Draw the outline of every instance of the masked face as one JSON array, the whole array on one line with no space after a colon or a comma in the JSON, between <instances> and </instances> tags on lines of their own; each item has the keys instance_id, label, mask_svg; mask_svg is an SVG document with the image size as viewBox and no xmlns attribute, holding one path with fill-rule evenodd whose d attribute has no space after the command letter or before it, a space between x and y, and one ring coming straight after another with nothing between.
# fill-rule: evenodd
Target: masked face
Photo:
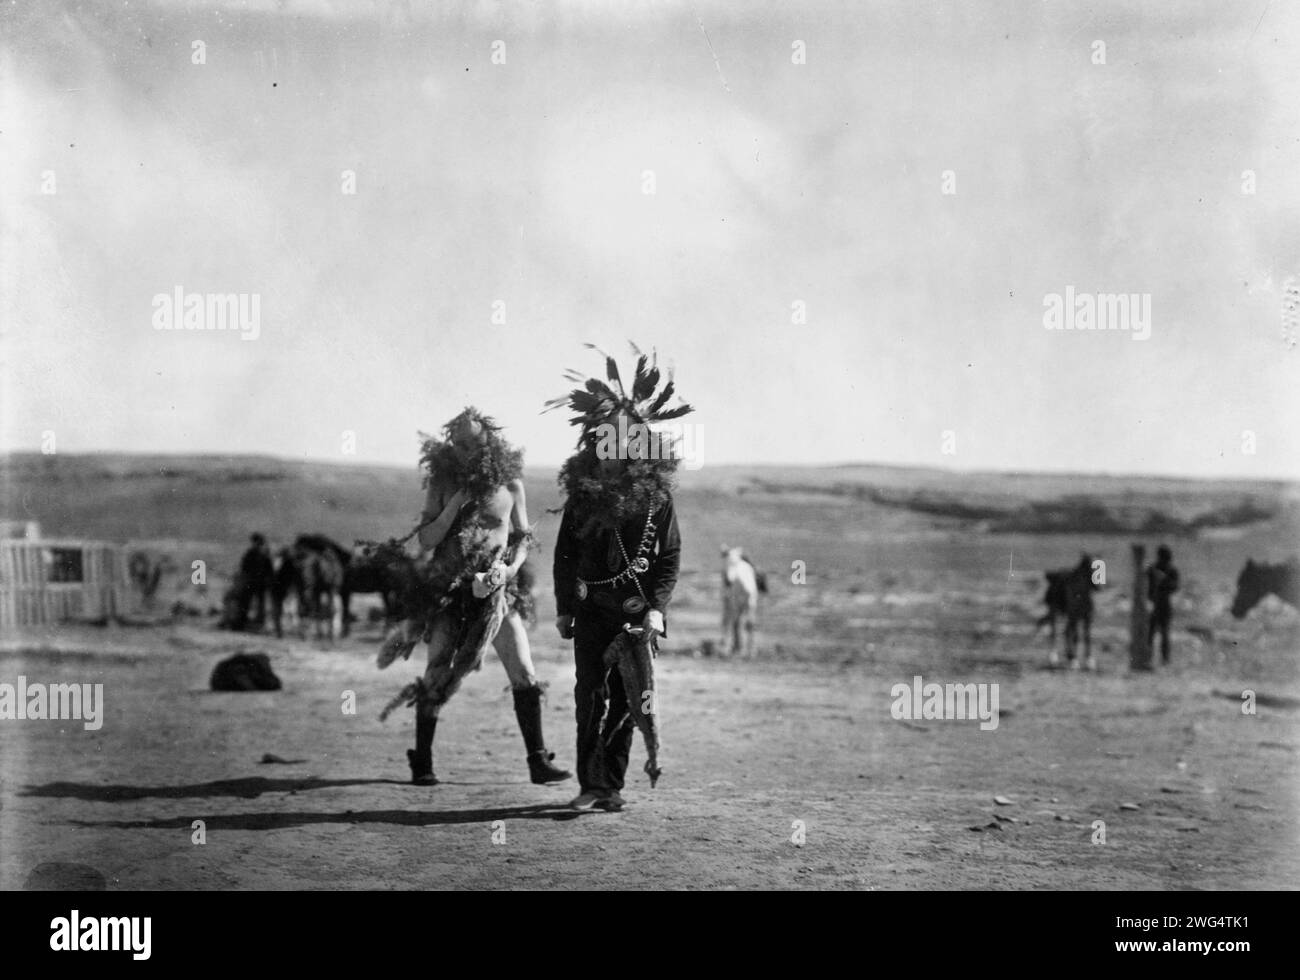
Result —
<instances>
[{"instance_id":1,"label":"masked face","mask_svg":"<svg viewBox=\"0 0 1300 980\"><path fill-rule=\"evenodd\" d=\"M459 458L463 461L467 461L487 443L487 433L485 427L478 421L469 417L465 417L458 420L450 431L449 436L451 445Z\"/></svg>"},{"instance_id":2,"label":"masked face","mask_svg":"<svg viewBox=\"0 0 1300 980\"><path fill-rule=\"evenodd\" d=\"M615 479L624 471L629 457L630 434L632 430L631 420L623 416L615 416L610 421L609 433L613 438L613 452L603 451L598 461L600 475L607 479Z\"/></svg>"}]
</instances>

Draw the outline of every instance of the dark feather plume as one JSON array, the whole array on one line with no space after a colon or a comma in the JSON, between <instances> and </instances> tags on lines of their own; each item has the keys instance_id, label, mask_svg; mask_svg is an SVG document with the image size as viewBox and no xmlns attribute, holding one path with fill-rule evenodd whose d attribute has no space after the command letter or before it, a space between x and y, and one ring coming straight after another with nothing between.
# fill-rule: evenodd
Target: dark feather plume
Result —
<instances>
[{"instance_id":1,"label":"dark feather plume","mask_svg":"<svg viewBox=\"0 0 1300 980\"><path fill-rule=\"evenodd\" d=\"M575 390L571 397L571 405L575 411L586 414L599 409L602 403L606 400L602 395L582 390Z\"/></svg>"},{"instance_id":2,"label":"dark feather plume","mask_svg":"<svg viewBox=\"0 0 1300 980\"><path fill-rule=\"evenodd\" d=\"M694 411L693 407L684 403L665 411L665 407L674 394L676 385L670 378L662 391L656 396L655 392L661 378L656 352L652 350L648 357L634 343L629 345L637 358L630 389L624 385L615 359L588 342L584 346L605 358L608 383L595 377L586 377L574 370L565 371L565 379L583 385L564 396L544 402L544 412L567 405L575 412L570 423L588 430L608 420L621 411L642 422L655 422L679 418Z\"/></svg>"},{"instance_id":3,"label":"dark feather plume","mask_svg":"<svg viewBox=\"0 0 1300 980\"><path fill-rule=\"evenodd\" d=\"M660 412L654 416L653 421L665 421L681 417L694 411L694 408L688 404L683 403L682 405L669 410Z\"/></svg>"},{"instance_id":4,"label":"dark feather plume","mask_svg":"<svg viewBox=\"0 0 1300 980\"><path fill-rule=\"evenodd\" d=\"M617 364L613 357L606 356L606 366L608 379L617 386L620 397L625 397L626 395L620 376Z\"/></svg>"},{"instance_id":5,"label":"dark feather plume","mask_svg":"<svg viewBox=\"0 0 1300 980\"><path fill-rule=\"evenodd\" d=\"M617 397L612 389L598 379L594 378L589 378L586 383L586 387L587 391L604 398L608 398L612 401L616 401Z\"/></svg>"},{"instance_id":6,"label":"dark feather plume","mask_svg":"<svg viewBox=\"0 0 1300 980\"><path fill-rule=\"evenodd\" d=\"M635 402L642 402L653 390L653 385L648 384L647 364L648 360L645 355L640 355L637 361L634 374L634 381L630 398Z\"/></svg>"},{"instance_id":7,"label":"dark feather plume","mask_svg":"<svg viewBox=\"0 0 1300 980\"><path fill-rule=\"evenodd\" d=\"M675 383L670 380L660 394L650 406L647 411L650 416L654 416L671 397L675 389Z\"/></svg>"},{"instance_id":8,"label":"dark feather plume","mask_svg":"<svg viewBox=\"0 0 1300 980\"><path fill-rule=\"evenodd\" d=\"M646 374L645 393L638 401L644 400L648 400L653 394L658 385L660 378L660 373L657 367L651 366Z\"/></svg>"}]
</instances>

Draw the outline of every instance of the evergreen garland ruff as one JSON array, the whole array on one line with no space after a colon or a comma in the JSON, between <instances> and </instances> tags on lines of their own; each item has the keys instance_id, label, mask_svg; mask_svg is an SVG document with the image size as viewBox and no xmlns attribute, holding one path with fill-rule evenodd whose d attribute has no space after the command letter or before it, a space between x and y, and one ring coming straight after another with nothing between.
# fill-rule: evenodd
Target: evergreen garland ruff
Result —
<instances>
[{"instance_id":1,"label":"evergreen garland ruff","mask_svg":"<svg viewBox=\"0 0 1300 980\"><path fill-rule=\"evenodd\" d=\"M425 469L424 488L434 479L444 486L465 490L469 497L447 534L457 538L458 548L449 548L447 538L433 553L420 560L412 559L405 548L424 526L433 522L438 515L423 518L404 537L361 542L365 561L383 568L391 581L402 583L399 592L404 618L426 624L450 605L460 589L468 586L476 573L499 561L506 561L522 541L534 542L532 531L512 532L507 547L487 548L483 543L482 511L499 489L522 476L523 454L500 435L500 426L471 407L443 426L441 439L422 434L420 464ZM451 435L458 423L467 418L480 423L485 437L482 446L463 459L452 444ZM533 618L531 592L532 574L521 569L515 580L507 585L515 608L528 619Z\"/></svg>"}]
</instances>

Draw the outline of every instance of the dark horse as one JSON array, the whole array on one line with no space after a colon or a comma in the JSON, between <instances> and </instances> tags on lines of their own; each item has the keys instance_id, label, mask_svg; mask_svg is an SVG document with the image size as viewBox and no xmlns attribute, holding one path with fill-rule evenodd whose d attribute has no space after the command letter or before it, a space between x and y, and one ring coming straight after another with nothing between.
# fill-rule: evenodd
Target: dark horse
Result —
<instances>
[{"instance_id":1,"label":"dark horse","mask_svg":"<svg viewBox=\"0 0 1300 980\"><path fill-rule=\"evenodd\" d=\"M1056 618L1061 615L1066 619L1065 640L1067 659L1071 666L1077 667L1076 650L1080 625L1082 629L1086 669L1096 668L1091 652L1091 621L1093 614L1092 592L1100 587L1093 580L1092 557L1085 554L1074 568L1046 572L1047 588L1044 597L1048 612L1037 621L1036 631L1045 624L1050 624L1052 648L1049 663L1057 664L1056 641Z\"/></svg>"},{"instance_id":2,"label":"dark horse","mask_svg":"<svg viewBox=\"0 0 1300 980\"><path fill-rule=\"evenodd\" d=\"M1273 565L1255 562L1249 558L1238 578L1236 593L1230 611L1234 618L1243 619L1253 607L1269 594L1274 594L1294 608L1300 608L1300 562L1293 558L1286 563Z\"/></svg>"},{"instance_id":3,"label":"dark horse","mask_svg":"<svg viewBox=\"0 0 1300 980\"><path fill-rule=\"evenodd\" d=\"M1070 574L1068 570L1045 571L1047 586L1043 599L1048 611L1036 621L1035 634L1045 625L1050 626L1050 639L1054 648L1056 640L1056 624L1058 617L1066 616L1066 594L1063 580Z\"/></svg>"},{"instance_id":4,"label":"dark horse","mask_svg":"<svg viewBox=\"0 0 1300 980\"><path fill-rule=\"evenodd\" d=\"M334 597L342 591L346 570L351 556L340 546L322 535L299 535L292 549L293 564L299 577L299 606L304 625L307 619L315 619L318 639L323 633L333 640Z\"/></svg>"},{"instance_id":5,"label":"dark horse","mask_svg":"<svg viewBox=\"0 0 1300 980\"><path fill-rule=\"evenodd\" d=\"M400 560L384 560L363 556L356 556L346 566L340 595L342 606L342 634L347 637L353 617L350 612L350 599L353 594L380 594L384 609L385 628L405 616L403 596L416 585L416 568L414 560L404 557Z\"/></svg>"}]
</instances>

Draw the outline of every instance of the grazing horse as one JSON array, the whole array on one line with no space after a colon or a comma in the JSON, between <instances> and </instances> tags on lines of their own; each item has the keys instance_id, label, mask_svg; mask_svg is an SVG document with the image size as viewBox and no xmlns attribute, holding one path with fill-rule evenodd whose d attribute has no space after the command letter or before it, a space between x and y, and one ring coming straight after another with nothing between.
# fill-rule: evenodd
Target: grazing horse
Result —
<instances>
[{"instance_id":1,"label":"grazing horse","mask_svg":"<svg viewBox=\"0 0 1300 980\"><path fill-rule=\"evenodd\" d=\"M1300 608L1300 564L1294 556L1287 563L1273 565L1255 562L1249 558L1238 578L1236 593L1230 611L1235 619L1243 619L1253 607L1269 594L1274 594L1294 608Z\"/></svg>"},{"instance_id":2,"label":"grazing horse","mask_svg":"<svg viewBox=\"0 0 1300 980\"><path fill-rule=\"evenodd\" d=\"M1049 611L1037 621L1036 632L1045 622L1050 623L1052 647L1049 662L1054 665L1059 662L1056 647L1056 617L1063 616L1066 621L1064 637L1068 663L1077 670L1076 648L1081 626L1082 630L1086 669L1093 670L1096 666L1091 650L1091 622L1093 614L1092 592L1100 587L1093 580L1092 557L1085 553L1075 568L1046 572L1047 586L1044 599Z\"/></svg>"},{"instance_id":3,"label":"grazing horse","mask_svg":"<svg viewBox=\"0 0 1300 980\"><path fill-rule=\"evenodd\" d=\"M293 550L294 564L300 577L299 599L300 613L304 620L313 618L316 623L316 637L321 638L323 634L333 641L334 598L342 589L345 573L345 565L341 560L337 551L331 548L314 551L303 545L301 537Z\"/></svg>"},{"instance_id":4,"label":"grazing horse","mask_svg":"<svg viewBox=\"0 0 1300 980\"><path fill-rule=\"evenodd\" d=\"M414 560L407 558L399 562L383 561L376 558L361 555L354 557L345 569L343 583L340 593L342 608L342 636L348 636L353 618L350 612L350 597L355 594L379 594L383 603L386 630L394 622L404 617L402 597L416 582L416 566Z\"/></svg>"},{"instance_id":5,"label":"grazing horse","mask_svg":"<svg viewBox=\"0 0 1300 980\"><path fill-rule=\"evenodd\" d=\"M274 570L270 588L272 617L276 637L283 637L282 624L286 601L291 592L295 598L294 618L298 621L300 633L302 629L301 613L302 579L293 552L290 548L282 548L274 562Z\"/></svg>"},{"instance_id":6,"label":"grazing horse","mask_svg":"<svg viewBox=\"0 0 1300 980\"><path fill-rule=\"evenodd\" d=\"M722 647L729 656L742 651L742 629L744 633L743 651L747 657L754 653L754 618L756 614L759 594L767 592L766 577L756 569L740 548L729 548L724 545L720 551L723 559L722 580L722 628L723 634Z\"/></svg>"}]
</instances>

